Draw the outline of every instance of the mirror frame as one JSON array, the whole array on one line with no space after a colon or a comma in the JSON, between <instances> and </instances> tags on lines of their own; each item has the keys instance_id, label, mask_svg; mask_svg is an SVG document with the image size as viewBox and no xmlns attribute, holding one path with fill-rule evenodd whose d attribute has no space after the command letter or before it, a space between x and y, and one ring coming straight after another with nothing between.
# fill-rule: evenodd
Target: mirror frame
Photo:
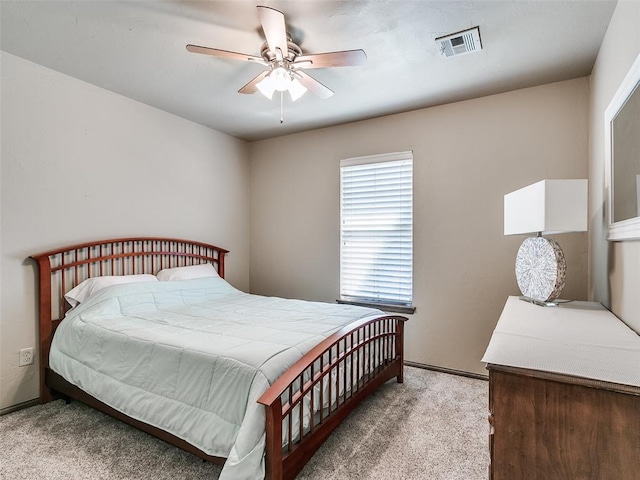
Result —
<instances>
[{"instance_id":1,"label":"mirror frame","mask_svg":"<svg viewBox=\"0 0 640 480\"><path fill-rule=\"evenodd\" d=\"M640 240L640 215L629 219L617 222L613 222L613 187L613 172L614 164L612 138L612 122L632 93L638 87L637 93L640 94L640 54L639 54L610 103L605 112L605 188L608 193L607 197L608 203L607 211L608 215L608 235L607 239L611 241L634 240Z\"/></svg>"}]
</instances>

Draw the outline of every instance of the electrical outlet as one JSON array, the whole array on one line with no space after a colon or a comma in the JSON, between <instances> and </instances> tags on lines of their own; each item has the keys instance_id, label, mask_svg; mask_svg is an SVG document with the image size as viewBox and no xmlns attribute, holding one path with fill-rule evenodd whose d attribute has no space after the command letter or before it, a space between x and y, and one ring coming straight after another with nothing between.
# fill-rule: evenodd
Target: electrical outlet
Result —
<instances>
[{"instance_id":1,"label":"electrical outlet","mask_svg":"<svg viewBox=\"0 0 640 480\"><path fill-rule=\"evenodd\" d=\"M21 349L19 352L19 366L25 366L33 364L34 350L33 346L29 348Z\"/></svg>"}]
</instances>

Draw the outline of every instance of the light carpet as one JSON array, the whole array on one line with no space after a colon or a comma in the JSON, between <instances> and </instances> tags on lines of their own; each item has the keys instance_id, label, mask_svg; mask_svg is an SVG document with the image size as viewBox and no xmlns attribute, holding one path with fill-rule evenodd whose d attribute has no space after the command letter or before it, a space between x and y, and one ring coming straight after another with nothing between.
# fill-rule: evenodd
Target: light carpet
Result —
<instances>
[{"instance_id":1,"label":"light carpet","mask_svg":"<svg viewBox=\"0 0 640 480\"><path fill-rule=\"evenodd\" d=\"M297 479L314 480L381 479L388 480L422 479L435 480L483 480L487 478L488 464L487 381L406 367L404 385L391 380L362 403L329 438L300 474ZM155 479L216 480L222 468L206 463L193 456L75 401L68 405L59 400L51 403L29 408L0 417L0 435L2 447L0 457L0 479L76 480Z\"/></svg>"}]
</instances>

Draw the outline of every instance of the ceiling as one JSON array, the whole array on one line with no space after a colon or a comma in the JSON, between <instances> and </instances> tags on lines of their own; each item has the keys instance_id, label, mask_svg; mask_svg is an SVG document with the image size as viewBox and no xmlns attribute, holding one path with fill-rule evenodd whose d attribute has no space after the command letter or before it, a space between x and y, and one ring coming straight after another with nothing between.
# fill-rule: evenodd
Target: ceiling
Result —
<instances>
[{"instance_id":1,"label":"ceiling","mask_svg":"<svg viewBox=\"0 0 640 480\"><path fill-rule=\"evenodd\" d=\"M10 1L0 1L0 48L7 52L236 137L250 141L436 105L589 75L615 6L615 0L527 1L418 1L384 0L342 1L331 0L245 1ZM309 70L309 74L336 92L331 98L322 100L308 93L293 104L287 96L284 101L284 123L280 123L280 97L269 100L260 94L242 95L236 91L265 68L252 63L188 53L184 46L189 43L259 56L264 38L255 6L261 4L275 8L285 13L288 31L306 54L364 48L369 60L365 66ZM434 38L479 25L484 50L448 59L441 56Z\"/></svg>"}]
</instances>

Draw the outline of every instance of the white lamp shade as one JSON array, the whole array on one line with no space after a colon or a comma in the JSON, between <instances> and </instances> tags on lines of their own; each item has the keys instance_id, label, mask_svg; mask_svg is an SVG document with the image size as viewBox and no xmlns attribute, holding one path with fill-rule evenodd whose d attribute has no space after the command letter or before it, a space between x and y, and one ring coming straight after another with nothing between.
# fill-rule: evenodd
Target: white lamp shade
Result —
<instances>
[{"instance_id":1,"label":"white lamp shade","mask_svg":"<svg viewBox=\"0 0 640 480\"><path fill-rule=\"evenodd\" d=\"M292 80L291 75L288 70L283 67L277 67L269 74L269 78L271 78L275 90L282 92L287 91Z\"/></svg>"},{"instance_id":2,"label":"white lamp shade","mask_svg":"<svg viewBox=\"0 0 640 480\"><path fill-rule=\"evenodd\" d=\"M294 78L289 86L288 90L290 94L292 101L295 101L305 94L307 90L298 79Z\"/></svg>"},{"instance_id":3,"label":"white lamp shade","mask_svg":"<svg viewBox=\"0 0 640 480\"><path fill-rule=\"evenodd\" d=\"M544 180L510 193L504 196L504 235L527 234L540 232L547 235L561 233L586 231L588 223L587 207L588 203L588 185L586 179L573 179L569 180Z\"/></svg>"},{"instance_id":4,"label":"white lamp shade","mask_svg":"<svg viewBox=\"0 0 640 480\"><path fill-rule=\"evenodd\" d=\"M270 74L256 84L256 86L260 92L270 100L272 99L274 93L276 88Z\"/></svg>"}]
</instances>

